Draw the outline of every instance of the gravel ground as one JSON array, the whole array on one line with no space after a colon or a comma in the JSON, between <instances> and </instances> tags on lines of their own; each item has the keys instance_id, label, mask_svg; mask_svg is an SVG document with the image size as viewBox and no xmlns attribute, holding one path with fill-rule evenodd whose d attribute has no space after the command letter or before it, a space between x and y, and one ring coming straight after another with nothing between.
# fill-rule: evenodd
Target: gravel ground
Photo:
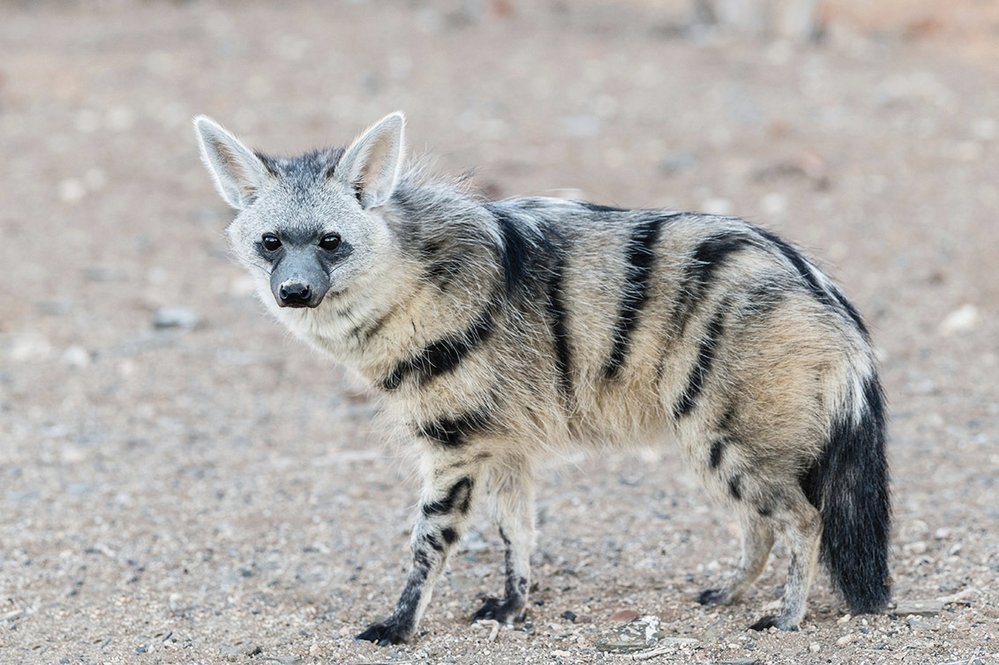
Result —
<instances>
[{"instance_id":1,"label":"gravel ground","mask_svg":"<svg viewBox=\"0 0 999 665\"><path fill-rule=\"evenodd\" d=\"M648 661L796 663L991 663L999 660L999 434L999 224L999 14L991 3L865 2L830 2L827 37L820 46L763 45L685 29L677 2L497 2L481 17L472 4L374 1L333 3L0 2L0 257L7 270L0 293L0 663L617 663L648 655ZM891 441L896 521L892 559L898 609L883 616L851 618L820 577L802 631L790 635L743 630L777 594L787 557L781 549L745 602L725 609L701 609L693 597L737 562L736 526L703 496L672 446L606 459L576 459L546 472L540 492L540 534L530 621L512 630L467 624L479 594L501 589L499 537L485 525L465 539L413 645L383 650L350 637L389 610L403 581L415 484L379 432L376 405L337 368L294 343L263 314L240 270L228 260L221 233L229 216L198 160L189 118L206 111L264 149L290 152L347 138L395 108L407 111L415 152L434 151L446 171L477 167L477 183L493 195L565 193L607 203L732 211L774 228L820 255L872 323L894 415Z\"/></svg>"}]
</instances>

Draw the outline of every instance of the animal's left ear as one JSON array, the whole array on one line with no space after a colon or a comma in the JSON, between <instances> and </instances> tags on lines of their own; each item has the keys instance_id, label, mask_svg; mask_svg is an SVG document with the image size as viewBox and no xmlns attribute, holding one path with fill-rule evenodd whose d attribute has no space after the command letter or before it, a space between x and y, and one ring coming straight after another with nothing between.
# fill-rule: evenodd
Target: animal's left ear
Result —
<instances>
[{"instance_id":1,"label":"animal's left ear","mask_svg":"<svg viewBox=\"0 0 999 665\"><path fill-rule=\"evenodd\" d=\"M403 157L405 119L400 111L385 117L366 131L348 147L340 161L335 167L333 177L355 192L362 207L368 209L382 205L388 201L396 186Z\"/></svg>"}]
</instances>

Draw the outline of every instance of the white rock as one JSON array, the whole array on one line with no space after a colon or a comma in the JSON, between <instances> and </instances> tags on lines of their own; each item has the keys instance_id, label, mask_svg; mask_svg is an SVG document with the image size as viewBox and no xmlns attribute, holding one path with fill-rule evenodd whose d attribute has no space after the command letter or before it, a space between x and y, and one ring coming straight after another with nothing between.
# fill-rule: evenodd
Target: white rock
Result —
<instances>
[{"instance_id":1,"label":"white rock","mask_svg":"<svg viewBox=\"0 0 999 665\"><path fill-rule=\"evenodd\" d=\"M83 199L87 193L84 183L78 178L67 178L60 181L57 186L57 194L59 199L66 203L76 203Z\"/></svg>"},{"instance_id":2,"label":"white rock","mask_svg":"<svg viewBox=\"0 0 999 665\"><path fill-rule=\"evenodd\" d=\"M979 310L974 304L965 304L947 315L939 326L939 332L944 335L948 335L965 332L971 330L976 327L979 321Z\"/></svg>"},{"instance_id":3,"label":"white rock","mask_svg":"<svg viewBox=\"0 0 999 665\"><path fill-rule=\"evenodd\" d=\"M154 328L180 328L190 330L195 328L200 324L201 320L200 316L193 310L183 307L161 307L154 312L153 321Z\"/></svg>"},{"instance_id":4,"label":"white rock","mask_svg":"<svg viewBox=\"0 0 999 665\"><path fill-rule=\"evenodd\" d=\"M83 367L88 366L91 362L91 357L88 351L80 345L73 345L65 349L61 357L62 363L72 367Z\"/></svg>"}]
</instances>

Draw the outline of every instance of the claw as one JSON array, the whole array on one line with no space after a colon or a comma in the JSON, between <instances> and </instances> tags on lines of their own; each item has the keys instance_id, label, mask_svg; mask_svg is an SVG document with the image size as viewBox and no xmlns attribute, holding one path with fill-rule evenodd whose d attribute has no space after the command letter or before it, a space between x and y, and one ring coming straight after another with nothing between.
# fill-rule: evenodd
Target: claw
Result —
<instances>
[{"instance_id":1,"label":"claw","mask_svg":"<svg viewBox=\"0 0 999 665\"><path fill-rule=\"evenodd\" d=\"M766 615L749 627L750 630L762 631L771 627L775 627L781 630L788 631L796 631L799 629L798 625L794 625L788 624L777 617L770 615Z\"/></svg>"},{"instance_id":2,"label":"claw","mask_svg":"<svg viewBox=\"0 0 999 665\"><path fill-rule=\"evenodd\" d=\"M697 600L700 605L713 605L724 604L727 602L726 593L720 589L708 589L701 592L698 596Z\"/></svg>"},{"instance_id":3,"label":"claw","mask_svg":"<svg viewBox=\"0 0 999 665\"><path fill-rule=\"evenodd\" d=\"M379 646L385 646L407 642L408 636L408 632L390 620L385 622L373 624L355 637L356 640L363 641L369 641L375 643Z\"/></svg>"},{"instance_id":4,"label":"claw","mask_svg":"<svg viewBox=\"0 0 999 665\"><path fill-rule=\"evenodd\" d=\"M501 600L494 597L487 597L480 609L475 612L471 618L472 622L483 620L495 620L503 624L509 624L519 620L522 616L522 607L518 607L516 602L509 599Z\"/></svg>"}]
</instances>

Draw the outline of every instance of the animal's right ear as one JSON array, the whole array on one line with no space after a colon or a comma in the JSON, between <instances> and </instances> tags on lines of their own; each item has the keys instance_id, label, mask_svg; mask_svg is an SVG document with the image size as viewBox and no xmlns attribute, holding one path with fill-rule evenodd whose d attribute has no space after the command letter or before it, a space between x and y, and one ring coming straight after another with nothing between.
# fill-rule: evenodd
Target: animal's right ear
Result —
<instances>
[{"instance_id":1,"label":"animal's right ear","mask_svg":"<svg viewBox=\"0 0 999 665\"><path fill-rule=\"evenodd\" d=\"M231 134L211 119L204 115L196 117L194 121L202 157L212 176L218 191L226 202L235 209L243 209L252 203L258 192L272 176L262 161L254 153Z\"/></svg>"}]
</instances>

